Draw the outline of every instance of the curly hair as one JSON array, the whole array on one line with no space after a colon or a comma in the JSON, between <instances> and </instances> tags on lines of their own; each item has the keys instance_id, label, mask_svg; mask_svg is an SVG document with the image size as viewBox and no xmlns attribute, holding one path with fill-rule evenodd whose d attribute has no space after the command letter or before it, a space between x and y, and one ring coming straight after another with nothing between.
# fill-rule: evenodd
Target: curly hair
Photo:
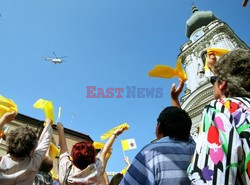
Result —
<instances>
[{"instance_id":1,"label":"curly hair","mask_svg":"<svg viewBox=\"0 0 250 185\"><path fill-rule=\"evenodd\" d=\"M90 164L94 163L95 161L96 152L94 147L92 143L88 141L84 141L75 144L72 149L72 155L73 161L72 161L74 165L78 168L82 170L84 169Z\"/></svg>"},{"instance_id":2,"label":"curly hair","mask_svg":"<svg viewBox=\"0 0 250 185\"><path fill-rule=\"evenodd\" d=\"M223 80L227 82L227 87L225 92L225 96L228 97L246 97L250 98L250 50L237 49L230 52L222 56L215 64L214 69L215 73L218 77L218 81L219 83Z\"/></svg>"},{"instance_id":3,"label":"curly hair","mask_svg":"<svg viewBox=\"0 0 250 185\"><path fill-rule=\"evenodd\" d=\"M34 148L36 147L37 143L37 137L35 132L33 129L26 127L20 127L18 128L10 131L10 132L7 136L7 153L14 157L26 157L30 156L31 153Z\"/></svg>"},{"instance_id":4,"label":"curly hair","mask_svg":"<svg viewBox=\"0 0 250 185\"><path fill-rule=\"evenodd\" d=\"M190 134L191 126L192 124L191 119L186 111L180 108L173 106L169 106L171 107L166 107L160 114L157 120L157 121L160 125L159 126L160 132L163 133L163 137L168 136L171 138L178 140L187 142L189 138Z\"/></svg>"}]
</instances>

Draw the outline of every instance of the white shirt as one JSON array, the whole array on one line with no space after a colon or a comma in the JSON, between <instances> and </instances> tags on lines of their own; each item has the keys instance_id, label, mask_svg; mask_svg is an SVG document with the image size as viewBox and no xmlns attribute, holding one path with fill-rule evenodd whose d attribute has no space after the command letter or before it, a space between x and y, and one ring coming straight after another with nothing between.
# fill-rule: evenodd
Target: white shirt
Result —
<instances>
[{"instance_id":1,"label":"white shirt","mask_svg":"<svg viewBox=\"0 0 250 185\"><path fill-rule=\"evenodd\" d=\"M48 148L50 144L50 141L52 137L53 130L51 126L52 125L47 125L43 130L38 142L38 145L33 153L30 157L27 157L23 159L17 159L13 160L9 154L6 155L2 157L2 159L0 163L0 184L3 185L32 185L33 182L36 174L42 162Z\"/></svg>"}]
</instances>

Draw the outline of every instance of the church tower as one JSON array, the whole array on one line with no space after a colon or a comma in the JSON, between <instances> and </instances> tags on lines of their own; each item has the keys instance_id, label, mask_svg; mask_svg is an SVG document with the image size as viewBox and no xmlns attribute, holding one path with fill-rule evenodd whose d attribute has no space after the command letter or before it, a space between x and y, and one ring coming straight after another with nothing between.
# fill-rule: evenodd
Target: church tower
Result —
<instances>
[{"instance_id":1,"label":"church tower","mask_svg":"<svg viewBox=\"0 0 250 185\"><path fill-rule=\"evenodd\" d=\"M226 23L222 21L218 18L210 11L199 11L193 4L192 9L193 14L191 16L186 22L186 36L188 37L189 41L182 45L180 49L181 51L178 57L182 57L182 62L185 68L186 74L187 72L187 77L185 93L181 100L182 104L182 108L188 112L192 120L192 126L191 133L194 138L198 137L198 132L199 126L201 122L201 116L204 106L210 102L213 98L213 90L212 86L209 82L209 77L211 76L211 72L204 69L206 56L206 52L207 48L222 48L230 50L233 50L238 48L249 49L249 48L234 32Z\"/></svg>"}]
</instances>

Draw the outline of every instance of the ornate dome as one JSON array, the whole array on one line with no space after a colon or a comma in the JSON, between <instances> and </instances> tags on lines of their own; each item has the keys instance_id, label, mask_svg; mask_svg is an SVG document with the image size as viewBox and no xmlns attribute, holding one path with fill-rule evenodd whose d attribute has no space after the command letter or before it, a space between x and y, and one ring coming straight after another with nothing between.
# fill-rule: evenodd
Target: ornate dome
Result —
<instances>
[{"instance_id":1,"label":"ornate dome","mask_svg":"<svg viewBox=\"0 0 250 185\"><path fill-rule=\"evenodd\" d=\"M195 7L197 6L192 5L192 10L193 14L191 16L186 22L186 35L189 39L191 35L196 29L197 29L207 25L211 22L217 19L218 19L213 13L212 11L200 11Z\"/></svg>"}]
</instances>

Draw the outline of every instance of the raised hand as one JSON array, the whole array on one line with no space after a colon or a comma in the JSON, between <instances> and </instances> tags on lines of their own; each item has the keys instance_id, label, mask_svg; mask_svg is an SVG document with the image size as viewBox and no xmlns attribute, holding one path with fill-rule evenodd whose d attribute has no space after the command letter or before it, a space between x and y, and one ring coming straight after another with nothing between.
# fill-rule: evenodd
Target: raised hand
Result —
<instances>
[{"instance_id":1,"label":"raised hand","mask_svg":"<svg viewBox=\"0 0 250 185\"><path fill-rule=\"evenodd\" d=\"M171 91L171 97L172 105L177 107L181 107L178 99L180 94L182 91L184 86L184 82L180 79L179 80L179 84L177 88L176 87L174 83L172 84Z\"/></svg>"},{"instance_id":2,"label":"raised hand","mask_svg":"<svg viewBox=\"0 0 250 185\"><path fill-rule=\"evenodd\" d=\"M124 160L128 167L129 165L130 167L130 163L131 164L129 159L126 155L124 158Z\"/></svg>"},{"instance_id":3,"label":"raised hand","mask_svg":"<svg viewBox=\"0 0 250 185\"><path fill-rule=\"evenodd\" d=\"M120 128L114 131L114 135L118 136L123 133L123 131L127 129L126 127L121 127L123 128Z\"/></svg>"},{"instance_id":4,"label":"raised hand","mask_svg":"<svg viewBox=\"0 0 250 185\"><path fill-rule=\"evenodd\" d=\"M1 120L4 124L7 123L11 122L16 116L18 114L14 111L12 112L6 112L1 118Z\"/></svg>"}]
</instances>

